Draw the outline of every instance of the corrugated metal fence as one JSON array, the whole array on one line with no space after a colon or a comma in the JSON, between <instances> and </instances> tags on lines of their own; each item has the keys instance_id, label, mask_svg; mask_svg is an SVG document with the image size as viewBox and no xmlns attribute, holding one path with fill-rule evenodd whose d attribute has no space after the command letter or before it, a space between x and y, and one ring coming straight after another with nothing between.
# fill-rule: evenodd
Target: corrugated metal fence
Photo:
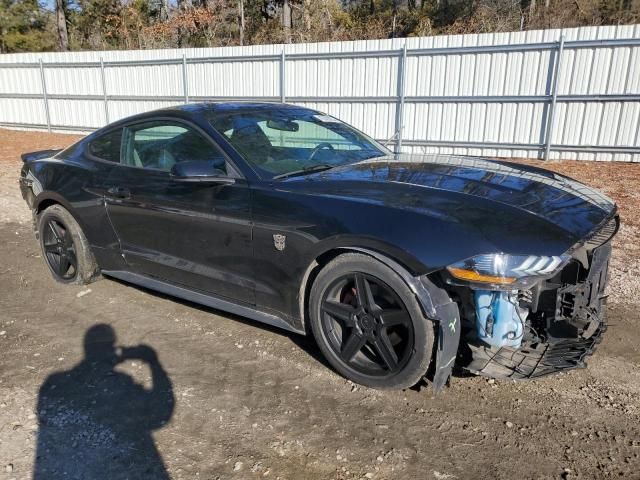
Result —
<instances>
[{"instance_id":1,"label":"corrugated metal fence","mask_svg":"<svg viewBox=\"0 0 640 480\"><path fill-rule=\"evenodd\" d=\"M314 108L334 115L402 151L456 153L475 155L640 161L640 25L449 36L368 41L174 50L82 52L4 55L0 57L0 126L80 131L94 129L131 114L180 103L213 100L235 100L284 101Z\"/></svg>"}]
</instances>

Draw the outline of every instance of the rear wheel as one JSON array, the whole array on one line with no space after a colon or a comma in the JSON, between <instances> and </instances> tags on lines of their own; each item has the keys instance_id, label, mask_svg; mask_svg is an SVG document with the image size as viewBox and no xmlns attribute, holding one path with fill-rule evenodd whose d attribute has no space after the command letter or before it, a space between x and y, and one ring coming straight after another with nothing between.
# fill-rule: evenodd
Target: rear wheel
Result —
<instances>
[{"instance_id":1,"label":"rear wheel","mask_svg":"<svg viewBox=\"0 0 640 480\"><path fill-rule=\"evenodd\" d=\"M52 205L44 210L38 217L38 227L41 249L46 263L54 278L61 283L76 284L87 284L93 281L98 275L98 268L86 238L79 225L70 213L63 207L59 205Z\"/></svg>"},{"instance_id":2,"label":"rear wheel","mask_svg":"<svg viewBox=\"0 0 640 480\"><path fill-rule=\"evenodd\" d=\"M432 357L434 337L434 324L424 317L414 295L396 272L373 258L360 254L345 254L338 257L325 266L314 282L310 297L310 319L313 333L320 348L328 360L337 371L354 382L375 388L386 389L407 388L417 383L427 371Z\"/></svg>"}]
</instances>

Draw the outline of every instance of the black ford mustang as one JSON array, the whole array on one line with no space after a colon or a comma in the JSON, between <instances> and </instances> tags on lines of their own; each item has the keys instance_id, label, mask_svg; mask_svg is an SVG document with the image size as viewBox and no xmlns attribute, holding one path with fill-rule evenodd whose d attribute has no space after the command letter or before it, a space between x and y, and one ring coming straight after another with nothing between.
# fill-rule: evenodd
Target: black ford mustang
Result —
<instances>
[{"instance_id":1,"label":"black ford mustang","mask_svg":"<svg viewBox=\"0 0 640 480\"><path fill-rule=\"evenodd\" d=\"M223 103L190 105L150 112L113 123L66 149L25 154L20 181L22 193L34 213L35 226L48 267L59 282L85 284L102 274L300 333L312 333L325 356L338 372L354 381L376 388L407 388L427 376L438 390L447 382L454 366L482 375L525 379L583 365L606 329L603 307L611 240L619 226L615 203L596 191L566 177L532 167L468 157L395 155L362 133L332 117L312 110L283 104Z\"/></svg>"}]
</instances>

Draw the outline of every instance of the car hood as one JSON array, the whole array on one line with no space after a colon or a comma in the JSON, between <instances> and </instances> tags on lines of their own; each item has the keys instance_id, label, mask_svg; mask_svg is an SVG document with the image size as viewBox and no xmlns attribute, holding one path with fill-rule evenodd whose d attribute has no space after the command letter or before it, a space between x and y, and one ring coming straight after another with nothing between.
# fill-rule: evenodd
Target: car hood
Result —
<instances>
[{"instance_id":1,"label":"car hood","mask_svg":"<svg viewBox=\"0 0 640 480\"><path fill-rule=\"evenodd\" d=\"M600 192L562 175L534 167L482 158L440 155L401 155L382 157L339 167L320 173L304 177L293 177L287 181L303 185L317 193L379 204L402 209L430 209L429 200L441 195L455 196L457 203L476 209L480 203L497 214L508 211L512 217L518 211L537 217L535 223L540 226L540 220L548 222L567 233L577 241L591 232L613 214L616 208L614 202ZM431 212L437 214L446 215L451 212Z\"/></svg>"}]
</instances>

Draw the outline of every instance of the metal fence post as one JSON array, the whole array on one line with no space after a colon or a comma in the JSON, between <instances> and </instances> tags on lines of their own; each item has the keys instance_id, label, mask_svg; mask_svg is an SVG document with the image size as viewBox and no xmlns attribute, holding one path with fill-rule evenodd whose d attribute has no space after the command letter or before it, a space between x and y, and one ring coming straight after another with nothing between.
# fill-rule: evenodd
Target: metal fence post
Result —
<instances>
[{"instance_id":1,"label":"metal fence post","mask_svg":"<svg viewBox=\"0 0 640 480\"><path fill-rule=\"evenodd\" d=\"M400 153L401 152L402 144L404 121L405 88L406 78L407 46L405 42L399 59L397 93L398 99L395 126L395 133L397 134L397 138L395 152Z\"/></svg>"},{"instance_id":2,"label":"metal fence post","mask_svg":"<svg viewBox=\"0 0 640 480\"><path fill-rule=\"evenodd\" d=\"M43 63L41 57L39 60L39 64L41 79L43 98L46 118L47 128L50 133L51 131L50 111L49 109L48 98Z\"/></svg>"},{"instance_id":3,"label":"metal fence post","mask_svg":"<svg viewBox=\"0 0 640 480\"><path fill-rule=\"evenodd\" d=\"M105 70L103 58L101 56L100 60L100 64L101 80L103 95L103 101L105 121L105 125L109 124L109 119L108 100L106 84Z\"/></svg>"},{"instance_id":4,"label":"metal fence post","mask_svg":"<svg viewBox=\"0 0 640 480\"><path fill-rule=\"evenodd\" d=\"M285 103L286 99L285 91L286 69L285 70L286 60L285 51L283 47L281 54L280 63L280 91L281 103Z\"/></svg>"},{"instance_id":5,"label":"metal fence post","mask_svg":"<svg viewBox=\"0 0 640 480\"><path fill-rule=\"evenodd\" d=\"M554 63L554 68L552 84L551 101L549 108L549 112L547 116L547 121L545 137L545 146L544 161L549 160L552 142L553 131L556 105L558 91L558 87L564 44L564 34L559 38L556 61Z\"/></svg>"},{"instance_id":6,"label":"metal fence post","mask_svg":"<svg viewBox=\"0 0 640 480\"><path fill-rule=\"evenodd\" d=\"M183 85L184 93L184 100L185 104L189 102L188 87L188 81L187 66L186 55L187 54L183 53L182 64Z\"/></svg>"}]
</instances>

